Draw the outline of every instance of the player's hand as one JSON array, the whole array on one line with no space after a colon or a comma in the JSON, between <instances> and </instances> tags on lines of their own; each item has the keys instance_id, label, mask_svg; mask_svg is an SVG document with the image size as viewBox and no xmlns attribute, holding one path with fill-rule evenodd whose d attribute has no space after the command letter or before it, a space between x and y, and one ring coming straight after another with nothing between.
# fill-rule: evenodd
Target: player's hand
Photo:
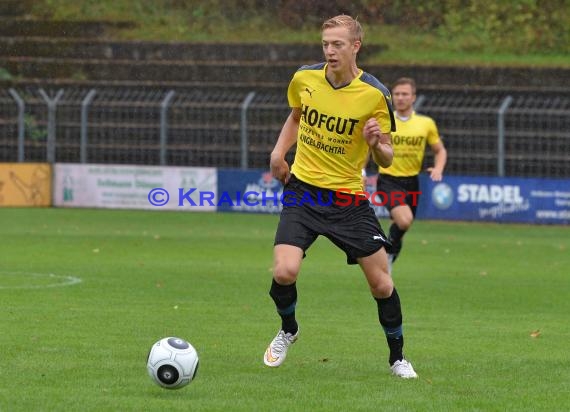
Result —
<instances>
[{"instance_id":1,"label":"player's hand","mask_svg":"<svg viewBox=\"0 0 570 412\"><path fill-rule=\"evenodd\" d=\"M430 175L431 180L434 181L438 182L442 180L443 176L442 172L439 170L433 167L429 167L428 169L427 167L427 171Z\"/></svg>"},{"instance_id":2,"label":"player's hand","mask_svg":"<svg viewBox=\"0 0 570 412\"><path fill-rule=\"evenodd\" d=\"M286 184L289 180L290 176L290 171L288 163L286 162L284 158L272 155L270 161L270 169L273 177L280 181L282 184Z\"/></svg>"},{"instance_id":3,"label":"player's hand","mask_svg":"<svg viewBox=\"0 0 570 412\"><path fill-rule=\"evenodd\" d=\"M363 135L366 140L369 147L375 148L380 141L382 134L380 130L379 124L375 118L369 118L366 122L363 128Z\"/></svg>"}]
</instances>

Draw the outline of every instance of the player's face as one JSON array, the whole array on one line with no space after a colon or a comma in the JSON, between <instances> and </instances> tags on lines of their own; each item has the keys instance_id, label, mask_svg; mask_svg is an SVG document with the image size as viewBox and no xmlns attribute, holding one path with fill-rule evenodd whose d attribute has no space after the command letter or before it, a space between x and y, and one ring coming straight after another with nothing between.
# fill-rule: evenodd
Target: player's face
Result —
<instances>
[{"instance_id":1,"label":"player's face","mask_svg":"<svg viewBox=\"0 0 570 412\"><path fill-rule=\"evenodd\" d=\"M344 27L334 27L322 31L322 45L325 58L328 64L328 68L334 73L341 73L345 71L349 71L355 62L357 52L360 46L360 41L353 41L348 29Z\"/></svg>"},{"instance_id":2,"label":"player's face","mask_svg":"<svg viewBox=\"0 0 570 412\"><path fill-rule=\"evenodd\" d=\"M392 93L392 98L396 111L401 112L405 112L411 109L416 98L415 94L413 93L412 86L408 84L397 85L397 86L393 88Z\"/></svg>"}]
</instances>

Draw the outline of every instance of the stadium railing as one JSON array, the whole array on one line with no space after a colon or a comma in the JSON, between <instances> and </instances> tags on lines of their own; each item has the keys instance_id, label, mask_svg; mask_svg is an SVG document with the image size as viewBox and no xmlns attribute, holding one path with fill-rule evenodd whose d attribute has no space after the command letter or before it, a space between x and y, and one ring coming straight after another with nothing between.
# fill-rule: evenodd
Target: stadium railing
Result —
<instances>
[{"instance_id":1,"label":"stadium railing","mask_svg":"<svg viewBox=\"0 0 570 412\"><path fill-rule=\"evenodd\" d=\"M50 162L173 165L237 168L267 168L270 152L289 111L285 94L275 92L204 87L194 87L186 89L106 88L40 88L36 86L0 89L0 162ZM449 153L447 173L489 176L549 177L568 177L570 173L570 97L553 93L495 93L487 91L427 91L418 96L416 111L435 118ZM429 151L425 162L431 162Z\"/></svg>"}]
</instances>

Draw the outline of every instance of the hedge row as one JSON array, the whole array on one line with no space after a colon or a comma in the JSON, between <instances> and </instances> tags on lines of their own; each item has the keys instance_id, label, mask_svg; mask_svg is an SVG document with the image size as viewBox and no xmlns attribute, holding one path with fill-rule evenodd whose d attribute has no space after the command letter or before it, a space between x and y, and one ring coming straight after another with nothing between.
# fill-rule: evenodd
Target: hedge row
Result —
<instances>
[{"instance_id":1,"label":"hedge row","mask_svg":"<svg viewBox=\"0 0 570 412\"><path fill-rule=\"evenodd\" d=\"M317 25L326 18L342 13L357 16L364 24L389 24L416 31L431 31L442 37L454 37L454 42L464 51L485 51L527 53L565 53L570 51L570 0L521 0L499 1L460 0L351 0L238 0L232 2L212 1L210 7L230 20L247 18L251 14L264 14L278 17L279 22L292 28ZM193 1L187 0L169 0L178 5L192 6Z\"/></svg>"}]
</instances>

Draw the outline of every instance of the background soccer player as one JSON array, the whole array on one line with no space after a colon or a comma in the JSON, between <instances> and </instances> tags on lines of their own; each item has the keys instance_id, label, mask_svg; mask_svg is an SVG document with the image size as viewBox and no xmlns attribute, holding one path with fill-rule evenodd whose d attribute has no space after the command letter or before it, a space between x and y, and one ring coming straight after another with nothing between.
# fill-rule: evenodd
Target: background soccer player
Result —
<instances>
[{"instance_id":1,"label":"background soccer player","mask_svg":"<svg viewBox=\"0 0 570 412\"><path fill-rule=\"evenodd\" d=\"M325 21L322 28L322 45L326 62L302 67L294 74L288 89L288 99L292 110L283 127L271 156L270 166L273 175L285 184L283 208L275 238L273 276L270 292L281 320L281 329L269 345L264 355L264 363L272 368L281 365L291 344L297 340L299 332L296 316L297 293L296 282L305 253L319 235L324 235L345 252L349 264L359 264L367 280L371 292L376 301L379 320L384 330L390 351L389 363L394 374L404 378L418 377L412 366L403 356L402 314L399 297L388 270L387 256L384 247L386 238L366 197L361 199L352 193L363 190L361 171L367 161L369 150L377 164L387 167L391 164L393 156L390 132L394 130L394 120L390 102L390 93L377 79L357 68L356 57L361 46L362 29L359 23L349 16L341 15ZM349 195L352 201L341 206L337 203L323 204L322 199L338 200L337 191L343 191L343 200ZM297 148L294 162L290 171L285 155L296 142Z\"/></svg>"},{"instance_id":2,"label":"background soccer player","mask_svg":"<svg viewBox=\"0 0 570 412\"><path fill-rule=\"evenodd\" d=\"M421 171L426 145L430 146L434 154L434 166L427 169L433 181L441 181L447 158L447 152L440 138L436 124L432 118L415 113L413 106L416 99L416 85L414 80L410 78L400 78L393 84L392 93L396 122L396 131L392 133L392 140L394 155L393 164L389 167L380 166L377 186L377 190L389 194L395 192L419 192L419 180L418 176ZM392 265L398 256L402 248L402 238L412 224L416 214L417 207L412 196L406 196L406 204L386 204L393 222L390 228L389 237L391 244L388 251L388 258L391 272Z\"/></svg>"}]
</instances>

